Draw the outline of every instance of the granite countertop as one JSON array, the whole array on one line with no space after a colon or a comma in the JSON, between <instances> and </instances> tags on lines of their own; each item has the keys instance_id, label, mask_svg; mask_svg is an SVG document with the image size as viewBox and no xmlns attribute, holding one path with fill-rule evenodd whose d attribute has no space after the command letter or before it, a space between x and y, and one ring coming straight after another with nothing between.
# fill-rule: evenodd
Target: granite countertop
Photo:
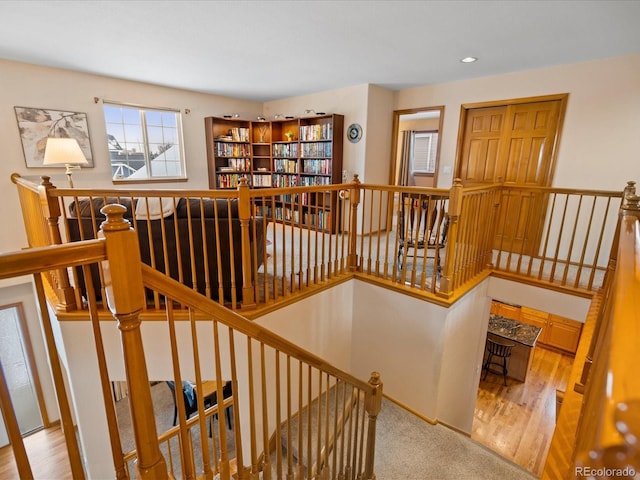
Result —
<instances>
[{"instance_id":1,"label":"granite countertop","mask_svg":"<svg viewBox=\"0 0 640 480\"><path fill-rule=\"evenodd\" d=\"M539 336L542 330L541 328L497 315L491 313L489 321L488 332L506 339L514 341L530 347L534 347Z\"/></svg>"}]
</instances>

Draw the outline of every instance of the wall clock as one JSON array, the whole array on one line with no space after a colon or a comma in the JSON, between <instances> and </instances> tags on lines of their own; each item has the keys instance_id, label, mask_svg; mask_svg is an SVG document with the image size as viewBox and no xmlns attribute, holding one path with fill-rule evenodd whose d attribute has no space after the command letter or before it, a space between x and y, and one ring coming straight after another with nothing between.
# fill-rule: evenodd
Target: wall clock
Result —
<instances>
[{"instance_id":1,"label":"wall clock","mask_svg":"<svg viewBox=\"0 0 640 480\"><path fill-rule=\"evenodd\" d=\"M351 143L358 143L362 136L362 128L359 124L355 123L350 125L347 129L347 137Z\"/></svg>"}]
</instances>

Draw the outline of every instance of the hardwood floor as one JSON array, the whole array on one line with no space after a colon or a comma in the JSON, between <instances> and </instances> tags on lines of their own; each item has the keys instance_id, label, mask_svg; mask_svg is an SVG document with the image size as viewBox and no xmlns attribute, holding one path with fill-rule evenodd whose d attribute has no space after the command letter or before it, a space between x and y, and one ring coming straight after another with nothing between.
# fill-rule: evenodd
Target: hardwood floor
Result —
<instances>
[{"instance_id":1,"label":"hardwood floor","mask_svg":"<svg viewBox=\"0 0 640 480\"><path fill-rule=\"evenodd\" d=\"M556 389L565 390L574 358L540 347L536 347L533 352L533 359L525 384L509 378L505 387L501 376L489 374L486 380L480 382L471 437L475 440L538 476L542 473L555 426L556 410Z\"/></svg>"},{"instance_id":2,"label":"hardwood floor","mask_svg":"<svg viewBox=\"0 0 640 480\"><path fill-rule=\"evenodd\" d=\"M63 432L59 426L36 432L28 436L24 440L25 446L31 467L34 479L50 480L54 479L59 480L72 478ZM20 478L13 456L12 446L0 447L0 480L12 480Z\"/></svg>"}]
</instances>

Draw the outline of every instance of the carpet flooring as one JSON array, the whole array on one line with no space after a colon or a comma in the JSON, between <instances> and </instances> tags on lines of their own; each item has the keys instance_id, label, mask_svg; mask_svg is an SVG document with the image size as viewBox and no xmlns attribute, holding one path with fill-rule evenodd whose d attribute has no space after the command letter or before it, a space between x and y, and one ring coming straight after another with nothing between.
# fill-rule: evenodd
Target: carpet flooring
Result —
<instances>
[{"instance_id":1,"label":"carpet flooring","mask_svg":"<svg viewBox=\"0 0 640 480\"><path fill-rule=\"evenodd\" d=\"M507 480L532 479L536 477L517 465L505 459L468 437L441 425L431 425L390 401L384 398L381 412L378 417L376 444L375 471L378 480L488 480L503 479ZM163 383L152 386L152 393L159 433L171 426L173 416L173 402L169 388ZM127 401L123 399L117 403L117 413L124 450L133 445ZM176 478L180 478L179 472L175 472Z\"/></svg>"},{"instance_id":2,"label":"carpet flooring","mask_svg":"<svg viewBox=\"0 0 640 480\"><path fill-rule=\"evenodd\" d=\"M378 420L376 443L375 472L378 480L507 480L532 479L537 478L519 466L505 459L468 437L441 425L431 425L400 407L385 399Z\"/></svg>"}]
</instances>

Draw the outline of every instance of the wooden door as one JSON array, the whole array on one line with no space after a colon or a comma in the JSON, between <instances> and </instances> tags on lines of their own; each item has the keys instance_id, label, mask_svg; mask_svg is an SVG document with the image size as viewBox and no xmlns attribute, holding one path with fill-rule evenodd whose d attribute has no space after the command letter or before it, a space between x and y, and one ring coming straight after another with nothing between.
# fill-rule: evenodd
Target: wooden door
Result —
<instances>
[{"instance_id":1,"label":"wooden door","mask_svg":"<svg viewBox=\"0 0 640 480\"><path fill-rule=\"evenodd\" d=\"M555 99L467 109L462 140L461 155L458 164L458 176L465 186L502 182L522 186L549 186L551 179L556 140L560 129L560 121L566 97ZM536 251L541 237L546 205L544 196L531 193L512 192L509 196L502 198L498 231L494 242L495 248L530 255Z\"/></svg>"},{"instance_id":2,"label":"wooden door","mask_svg":"<svg viewBox=\"0 0 640 480\"><path fill-rule=\"evenodd\" d=\"M469 110L467 114L464 132L464 139L462 155L458 176L466 187L484 183L493 183L504 174L504 167L500 162L499 149L507 111L507 106L480 108Z\"/></svg>"}]
</instances>

